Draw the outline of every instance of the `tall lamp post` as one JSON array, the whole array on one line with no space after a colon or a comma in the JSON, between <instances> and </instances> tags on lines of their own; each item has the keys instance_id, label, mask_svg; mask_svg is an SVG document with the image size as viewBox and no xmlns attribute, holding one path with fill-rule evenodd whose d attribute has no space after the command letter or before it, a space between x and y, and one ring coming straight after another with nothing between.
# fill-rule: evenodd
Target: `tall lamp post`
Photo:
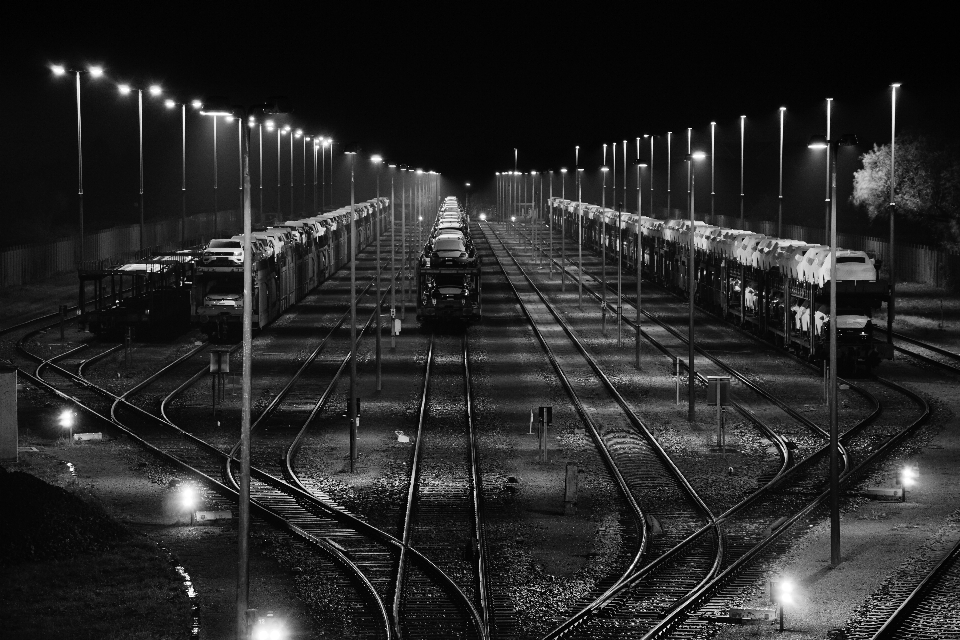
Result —
<instances>
[{"instance_id":1,"label":"tall lamp post","mask_svg":"<svg viewBox=\"0 0 960 640\"><path fill-rule=\"evenodd\" d=\"M711 130L711 149L710 153L711 163L711 190L710 207L711 221L713 224L717 224L715 209L715 159L716 155L715 150L715 136L716 122L712 121L710 124Z\"/></svg>"},{"instance_id":2,"label":"tall lamp post","mask_svg":"<svg viewBox=\"0 0 960 640\"><path fill-rule=\"evenodd\" d=\"M778 208L778 237L783 238L782 227L782 215L783 193L783 157L784 135L784 121L785 107L779 107L780 123L779 154L779 175Z\"/></svg>"},{"instance_id":3,"label":"tall lamp post","mask_svg":"<svg viewBox=\"0 0 960 640\"><path fill-rule=\"evenodd\" d=\"M888 312L890 328L895 318L895 294L896 284L895 261L895 211L896 207L895 192L896 175L895 170L895 131L896 97L897 89L902 85L894 82L891 86L892 93L891 98L891 155L889 221L890 248L888 254L888 264L890 287L890 297L888 305Z\"/></svg>"},{"instance_id":4,"label":"tall lamp post","mask_svg":"<svg viewBox=\"0 0 960 640\"><path fill-rule=\"evenodd\" d=\"M471 182L465 182L465 202L464 209L469 217L469 190L471 186Z\"/></svg>"},{"instance_id":5,"label":"tall lamp post","mask_svg":"<svg viewBox=\"0 0 960 640\"><path fill-rule=\"evenodd\" d=\"M822 135L812 136L808 145L812 149L827 149L830 172L830 292L829 343L829 375L828 384L830 431L830 499L831 521L831 564L836 567L840 565L839 464L839 443L837 393L837 338L836 313L837 307L836 276L837 224L836 201L836 167L838 147L854 146L858 143L855 134L845 134L837 140L832 140Z\"/></svg>"},{"instance_id":6,"label":"tall lamp post","mask_svg":"<svg viewBox=\"0 0 960 640\"><path fill-rule=\"evenodd\" d=\"M689 220L690 224L688 250L688 277L687 281L689 313L688 342L688 419L691 422L695 421L695 360L694 307L695 271L695 216L694 211L695 161L704 159L707 155L701 151L687 154L685 160L688 164L688 174L690 178L689 195Z\"/></svg>"},{"instance_id":7,"label":"tall lamp post","mask_svg":"<svg viewBox=\"0 0 960 640\"><path fill-rule=\"evenodd\" d=\"M139 210L140 214L139 235L139 251L142 252L144 248L144 191L143 168L143 88L137 88L138 98L138 128L139 150ZM133 89L130 85L124 84L118 85L119 92L123 95L127 95L131 93ZM148 90L151 96L158 96L163 92L159 85L151 85Z\"/></svg>"},{"instance_id":8,"label":"tall lamp post","mask_svg":"<svg viewBox=\"0 0 960 640\"><path fill-rule=\"evenodd\" d=\"M606 144L604 144L604 166L601 167L602 179L602 185L601 208L600 214L601 222L600 234L602 275L601 282L601 307L602 333L605 333L606 307L607 309L606 294L607 285L606 276L606 262L605 258L606 248L606 226L605 221L606 217L605 198L606 176L609 170L605 163L606 155Z\"/></svg>"},{"instance_id":9,"label":"tall lamp post","mask_svg":"<svg viewBox=\"0 0 960 640\"><path fill-rule=\"evenodd\" d=\"M181 248L185 248L186 212L186 156L185 152L186 130L186 104L178 102L169 98L164 101L166 109L172 109L178 105L181 107L181 226L180 240Z\"/></svg>"},{"instance_id":10,"label":"tall lamp post","mask_svg":"<svg viewBox=\"0 0 960 640\"><path fill-rule=\"evenodd\" d=\"M375 343L376 365L376 390L381 392L382 386L381 364L382 346L382 323L380 310L381 274L381 258L380 237L381 231L380 222L382 214L382 208L380 200L380 177L383 161L382 156L375 155L370 158L377 168L376 215L374 220L376 241L376 265L375 269L376 309L376 339Z\"/></svg>"},{"instance_id":11,"label":"tall lamp post","mask_svg":"<svg viewBox=\"0 0 960 640\"><path fill-rule=\"evenodd\" d=\"M740 115L740 148L741 152L740 167L740 225L742 229L745 225L744 198L744 177L745 127L745 115Z\"/></svg>"},{"instance_id":12,"label":"tall lamp post","mask_svg":"<svg viewBox=\"0 0 960 640\"><path fill-rule=\"evenodd\" d=\"M350 424L349 430L350 466L350 472L354 474L357 457L357 410L356 403L357 399L356 346L357 337L356 314L356 253L357 249L356 232L355 197L355 189L354 170L356 151L348 150L344 153L350 156L350 239L349 243L350 273L350 290L351 310L350 333L350 356L349 403L348 412Z\"/></svg>"},{"instance_id":13,"label":"tall lamp post","mask_svg":"<svg viewBox=\"0 0 960 640\"><path fill-rule=\"evenodd\" d=\"M391 233L391 269L390 273L391 309L390 315L391 339L391 349L395 349L396 345L395 337L396 337L395 327L396 309L396 270L395 247L395 194L394 185L396 164L389 164L391 183L391 194L390 203L391 223L390 227Z\"/></svg>"},{"instance_id":14,"label":"tall lamp post","mask_svg":"<svg viewBox=\"0 0 960 640\"><path fill-rule=\"evenodd\" d=\"M241 474L239 490L238 560L238 583L236 607L237 638L246 638L248 634L247 615L249 599L249 534L250 512L250 431L252 407L252 314L253 306L252 283L252 251L251 247L252 225L249 161L249 127L241 127L242 134L243 182L243 195L242 199L244 248L243 279L242 356L241 445ZM247 114L236 113L226 105L206 105L200 114L215 117L231 115L247 118ZM279 105L264 105L256 109L261 112L279 112Z\"/></svg>"},{"instance_id":15,"label":"tall lamp post","mask_svg":"<svg viewBox=\"0 0 960 640\"><path fill-rule=\"evenodd\" d=\"M643 262L641 236L640 222L641 200L641 169L649 165L645 162L640 160L639 155L639 144L638 147L638 157L636 161L637 171L637 204L638 216L636 234L637 241L635 250L636 272L636 325L635 348L635 364L637 369L640 369L641 345L641 332L640 328L641 318L641 312L642 270Z\"/></svg>"},{"instance_id":16,"label":"tall lamp post","mask_svg":"<svg viewBox=\"0 0 960 640\"><path fill-rule=\"evenodd\" d=\"M99 66L91 66L85 69L68 69L62 65L53 65L51 69L55 76L62 76L69 72L75 75L77 126L78 176L79 237L78 263L82 264L84 260L84 237L83 178L82 137L81 96L81 75L88 74L93 78L100 78L103 74L103 68Z\"/></svg>"},{"instance_id":17,"label":"tall lamp post","mask_svg":"<svg viewBox=\"0 0 960 640\"><path fill-rule=\"evenodd\" d=\"M561 257L560 264L561 286L561 292L565 292L565 212L562 204L559 212L561 228ZM567 168L560 168L561 178L561 202L565 202L565 184Z\"/></svg>"},{"instance_id":18,"label":"tall lamp post","mask_svg":"<svg viewBox=\"0 0 960 640\"><path fill-rule=\"evenodd\" d=\"M290 185L290 214L292 218L295 215L294 198L294 138L298 138L302 137L302 129L297 129L291 132L289 141L290 143Z\"/></svg>"}]
</instances>

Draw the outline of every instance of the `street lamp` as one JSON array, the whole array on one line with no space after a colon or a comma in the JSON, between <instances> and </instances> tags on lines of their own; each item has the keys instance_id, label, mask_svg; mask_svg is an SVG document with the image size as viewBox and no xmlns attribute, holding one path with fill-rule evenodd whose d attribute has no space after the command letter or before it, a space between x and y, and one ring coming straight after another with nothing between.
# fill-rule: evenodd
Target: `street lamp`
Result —
<instances>
[{"instance_id":1,"label":"street lamp","mask_svg":"<svg viewBox=\"0 0 960 640\"><path fill-rule=\"evenodd\" d=\"M710 122L711 132L711 150L710 154L711 162L711 209L710 207L711 221L713 224L717 224L717 221L715 211L715 159L716 155L715 150L715 136L716 122Z\"/></svg>"},{"instance_id":2,"label":"street lamp","mask_svg":"<svg viewBox=\"0 0 960 640\"><path fill-rule=\"evenodd\" d=\"M390 316L391 338L391 349L395 349L396 345L396 332L395 328L396 308L396 270L395 247L395 192L394 187L395 171L391 171L397 168L397 164L389 164L391 181L391 196L390 200L391 222L391 268L390 275L391 307Z\"/></svg>"},{"instance_id":3,"label":"street lamp","mask_svg":"<svg viewBox=\"0 0 960 640\"><path fill-rule=\"evenodd\" d=\"M469 190L471 186L471 182L465 182L465 199L464 210L469 218Z\"/></svg>"},{"instance_id":4,"label":"street lamp","mask_svg":"<svg viewBox=\"0 0 960 640\"><path fill-rule=\"evenodd\" d=\"M181 129L182 155L181 194L181 248L186 248L185 232L186 230L186 158L185 151L186 129L186 103L179 103L169 98L165 100L165 108L172 109L178 105L181 107Z\"/></svg>"},{"instance_id":5,"label":"street lamp","mask_svg":"<svg viewBox=\"0 0 960 640\"><path fill-rule=\"evenodd\" d=\"M62 65L52 65L51 69L55 76L62 76L69 72L75 75L77 124L78 174L79 232L79 246L78 263L82 264L84 260L84 220L83 197L83 169L82 146L81 91L80 78L82 74L88 74L93 78L100 78L103 74L103 68L99 66L91 66L84 69L69 69Z\"/></svg>"},{"instance_id":6,"label":"street lamp","mask_svg":"<svg viewBox=\"0 0 960 640\"><path fill-rule=\"evenodd\" d=\"M139 240L139 249L142 254L144 247L143 231L144 233L144 192L143 169L143 104L142 100L143 88L137 88L138 98L138 120L139 142L139 205L140 217ZM161 96L162 90L159 85L154 84L149 86L148 90L151 96ZM129 84L121 84L117 86L121 95L129 95L133 89Z\"/></svg>"},{"instance_id":7,"label":"street lamp","mask_svg":"<svg viewBox=\"0 0 960 640\"><path fill-rule=\"evenodd\" d=\"M641 331L640 327L641 319L641 296L642 270L643 264L640 219L641 213L641 178L640 169L649 166L646 162L640 160L639 155L639 144L638 147L638 157L636 161L637 171L637 195L638 199L637 206L638 214L636 234L635 260L636 262L636 325L635 348L635 366L640 370Z\"/></svg>"},{"instance_id":8,"label":"street lamp","mask_svg":"<svg viewBox=\"0 0 960 640\"><path fill-rule=\"evenodd\" d=\"M560 263L561 287L561 292L565 292L565 212L561 209L560 213L561 229L561 259ZM567 169L565 168L560 168L561 178L561 201L565 202L565 184Z\"/></svg>"},{"instance_id":9,"label":"street lamp","mask_svg":"<svg viewBox=\"0 0 960 640\"><path fill-rule=\"evenodd\" d=\"M241 410L241 475L239 491L238 562L238 587L236 617L238 637L246 637L247 630L246 615L249 599L249 536L250 514L250 438L252 403L252 343L253 285L251 188L249 166L249 127L242 127L243 191L242 203L243 215L243 284ZM224 100L224 104L208 104L200 113L214 117L231 116L246 118L254 112L265 113L278 113L282 111L279 104L265 105L240 110L227 105Z\"/></svg>"},{"instance_id":10,"label":"street lamp","mask_svg":"<svg viewBox=\"0 0 960 640\"><path fill-rule=\"evenodd\" d=\"M778 205L778 237L782 238L782 214L783 192L783 156L784 134L784 121L785 107L779 107L780 121L780 135L779 158L779 182Z\"/></svg>"},{"instance_id":11,"label":"street lamp","mask_svg":"<svg viewBox=\"0 0 960 640\"><path fill-rule=\"evenodd\" d=\"M357 397L356 384L357 375L356 370L356 344L357 340L356 317L356 253L357 249L355 203L355 185L354 170L356 150L345 150L344 154L350 156L350 254L350 298L351 302L350 345L350 369L348 414L350 423L350 473L355 472L355 466L357 458L357 412L356 401Z\"/></svg>"},{"instance_id":12,"label":"street lamp","mask_svg":"<svg viewBox=\"0 0 960 640\"><path fill-rule=\"evenodd\" d=\"M837 305L836 286L837 215L836 210L836 158L839 146L853 146L857 144L857 137L852 134L846 134L836 141L822 135L812 136L808 145L810 149L827 149L830 172L830 255L830 280L829 355L829 376L828 383L830 430L831 555L831 565L836 566L840 565L839 469L839 449L837 392L837 337L836 314Z\"/></svg>"},{"instance_id":13,"label":"street lamp","mask_svg":"<svg viewBox=\"0 0 960 640\"><path fill-rule=\"evenodd\" d=\"M373 155L370 160L377 166L376 216L374 221L376 241L376 265L375 269L376 309L376 346L375 350L376 358L376 390L381 392L382 386L381 366L382 342L381 334L382 330L380 307L381 277L381 259L380 236L381 232L380 223L382 212L380 198L380 177L383 161L382 155Z\"/></svg>"},{"instance_id":14,"label":"street lamp","mask_svg":"<svg viewBox=\"0 0 960 640\"><path fill-rule=\"evenodd\" d=\"M290 214L292 218L295 214L294 201L294 151L293 147L294 143L294 138L302 138L302 129L296 129L295 131L291 131L290 138Z\"/></svg>"},{"instance_id":15,"label":"street lamp","mask_svg":"<svg viewBox=\"0 0 960 640\"><path fill-rule=\"evenodd\" d=\"M740 115L740 148L741 152L740 167L740 225L741 229L745 226L744 207L744 157L745 147L744 143L745 139L745 115Z\"/></svg>"},{"instance_id":16,"label":"street lamp","mask_svg":"<svg viewBox=\"0 0 960 640\"><path fill-rule=\"evenodd\" d=\"M888 256L888 264L890 295L888 305L889 326L892 330L892 324L895 318L895 290L896 286L895 261L895 185L896 181L895 166L895 133L896 95L901 83L892 83L891 88L891 162L890 177L889 232L890 238ZM893 334L888 334L891 341Z\"/></svg>"},{"instance_id":17,"label":"street lamp","mask_svg":"<svg viewBox=\"0 0 960 640\"><path fill-rule=\"evenodd\" d=\"M695 392L694 301L695 279L695 216L694 212L695 160L699 161L705 158L706 154L702 152L695 152L686 155L685 160L688 164L689 186L689 220L690 224L688 250L688 276L687 280L689 313L688 340L688 420L691 422L695 421Z\"/></svg>"},{"instance_id":18,"label":"street lamp","mask_svg":"<svg viewBox=\"0 0 960 640\"><path fill-rule=\"evenodd\" d=\"M602 186L601 211L600 210L601 226L600 240L601 246L601 264L602 268L601 289L601 331L605 336L607 303L606 300L606 290L607 286L606 277L606 262L605 258L606 240L606 233L605 218L606 218L605 199L606 175L610 168L606 166L601 166L601 172L603 177ZM606 144L603 145L604 155L604 164L606 157Z\"/></svg>"}]
</instances>

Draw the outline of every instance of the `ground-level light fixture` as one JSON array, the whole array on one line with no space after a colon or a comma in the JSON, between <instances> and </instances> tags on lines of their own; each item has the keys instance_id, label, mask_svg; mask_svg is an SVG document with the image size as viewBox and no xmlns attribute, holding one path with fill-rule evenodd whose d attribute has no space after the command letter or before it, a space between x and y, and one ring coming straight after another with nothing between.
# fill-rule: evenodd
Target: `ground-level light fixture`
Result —
<instances>
[{"instance_id":1,"label":"ground-level light fixture","mask_svg":"<svg viewBox=\"0 0 960 640\"><path fill-rule=\"evenodd\" d=\"M781 632L784 630L784 610L787 605L793 604L794 583L788 578L784 577L776 581L771 581L771 598L777 605L778 625Z\"/></svg>"},{"instance_id":2,"label":"ground-level light fixture","mask_svg":"<svg viewBox=\"0 0 960 640\"><path fill-rule=\"evenodd\" d=\"M65 409L60 414L58 418L58 423L60 427L68 430L68 435L70 443L73 444L73 435L72 433L75 422L75 412L71 409Z\"/></svg>"},{"instance_id":3,"label":"ground-level light fixture","mask_svg":"<svg viewBox=\"0 0 960 640\"><path fill-rule=\"evenodd\" d=\"M272 612L268 612L266 616L257 618L252 627L250 636L252 640L285 640L289 637L286 629L281 620L275 617Z\"/></svg>"}]
</instances>

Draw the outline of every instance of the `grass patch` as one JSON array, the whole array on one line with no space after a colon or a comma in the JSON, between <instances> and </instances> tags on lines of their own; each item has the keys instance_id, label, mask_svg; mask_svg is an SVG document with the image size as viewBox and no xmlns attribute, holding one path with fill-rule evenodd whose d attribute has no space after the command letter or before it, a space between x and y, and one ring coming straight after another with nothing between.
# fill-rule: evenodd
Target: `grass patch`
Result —
<instances>
[{"instance_id":1,"label":"grass patch","mask_svg":"<svg viewBox=\"0 0 960 640\"><path fill-rule=\"evenodd\" d=\"M132 540L117 546L113 551L88 554L78 550L75 557L22 564L4 569L4 577L0 584L0 601L4 610L15 615L5 616L3 636L8 638L57 639L68 637L74 640L97 639L157 639L186 637L191 623L190 604L173 568L163 553L154 545L142 540Z\"/></svg>"}]
</instances>

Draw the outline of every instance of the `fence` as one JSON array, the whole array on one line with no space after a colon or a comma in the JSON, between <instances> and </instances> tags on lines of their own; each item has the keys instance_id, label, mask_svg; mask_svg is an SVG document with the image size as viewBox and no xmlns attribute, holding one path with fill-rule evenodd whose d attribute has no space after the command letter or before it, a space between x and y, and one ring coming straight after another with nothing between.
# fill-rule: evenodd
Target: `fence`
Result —
<instances>
[{"instance_id":1,"label":"fence","mask_svg":"<svg viewBox=\"0 0 960 640\"><path fill-rule=\"evenodd\" d=\"M70 237L47 243L15 246L0 251L0 286L18 286L36 282L57 274L75 270L79 256L77 237ZM143 230L143 246L152 251L169 251L181 248L181 237L197 242L211 238L214 232L214 213L202 213L185 218L186 228L181 236L181 219L169 220L145 224ZM84 262L109 260L118 262L140 253L139 225L127 225L107 229L86 235L84 239ZM217 235L228 237L241 231L242 222L238 210L217 212Z\"/></svg>"},{"instance_id":2,"label":"fence","mask_svg":"<svg viewBox=\"0 0 960 640\"><path fill-rule=\"evenodd\" d=\"M895 267L897 282L910 282L941 287L950 286L954 288L960 285L960 255L922 245L898 243L896 247ZM889 240L849 233L838 233L838 246L848 249L871 252L884 263L889 264ZM824 228L797 225L783 225L783 237L810 243L825 243L825 232ZM777 235L777 221L745 219L742 226L745 230L770 235ZM741 228L740 219L736 216L717 215L712 218L706 213L695 213L696 220L708 220L722 227ZM687 219L690 213L673 208L668 218Z\"/></svg>"}]
</instances>

